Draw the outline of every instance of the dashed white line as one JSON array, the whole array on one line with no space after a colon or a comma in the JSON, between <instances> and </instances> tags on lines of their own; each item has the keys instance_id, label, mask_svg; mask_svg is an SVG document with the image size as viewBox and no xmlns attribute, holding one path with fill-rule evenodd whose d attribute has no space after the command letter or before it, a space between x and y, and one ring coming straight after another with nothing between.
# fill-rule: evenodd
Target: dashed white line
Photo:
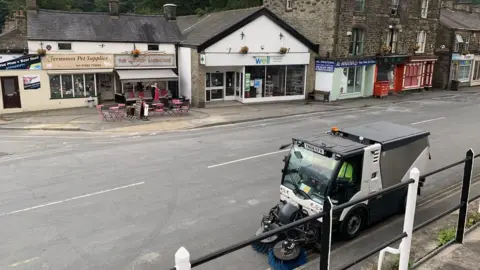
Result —
<instances>
[{"instance_id":1,"label":"dashed white line","mask_svg":"<svg viewBox=\"0 0 480 270\"><path fill-rule=\"evenodd\" d=\"M252 159L262 157L276 154L288 151L291 149L285 149L287 150L283 150L272 152L259 155L252 156L227 162L214 165L209 166L206 168L213 168L230 164L243 161Z\"/></svg>"},{"instance_id":2,"label":"dashed white line","mask_svg":"<svg viewBox=\"0 0 480 270\"><path fill-rule=\"evenodd\" d=\"M31 207L13 211L1 214L0 213L0 217L2 217L19 213L24 212L31 211L37 209L55 205L68 202L71 201L85 198L115 191L132 187L140 185L145 184L145 182L139 182L132 184L118 187L87 194L58 201L56 201L44 204Z\"/></svg>"},{"instance_id":3,"label":"dashed white line","mask_svg":"<svg viewBox=\"0 0 480 270\"><path fill-rule=\"evenodd\" d=\"M32 258L18 262L11 264L8 266L12 268L17 266L30 263L40 258L38 257L34 257Z\"/></svg>"},{"instance_id":4,"label":"dashed white line","mask_svg":"<svg viewBox=\"0 0 480 270\"><path fill-rule=\"evenodd\" d=\"M422 121L411 123L411 125L415 125L429 122L440 120L447 118L445 117L440 117L438 118L430 119Z\"/></svg>"}]
</instances>

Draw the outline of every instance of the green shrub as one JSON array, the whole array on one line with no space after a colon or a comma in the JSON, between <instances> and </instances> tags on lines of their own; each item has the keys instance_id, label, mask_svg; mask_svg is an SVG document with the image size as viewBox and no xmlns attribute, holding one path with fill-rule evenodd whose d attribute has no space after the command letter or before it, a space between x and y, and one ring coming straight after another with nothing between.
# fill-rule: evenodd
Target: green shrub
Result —
<instances>
[{"instance_id":1,"label":"green shrub","mask_svg":"<svg viewBox=\"0 0 480 270\"><path fill-rule=\"evenodd\" d=\"M475 213L469 214L467 217L467 222L466 227L469 228L480 222L480 213L476 212Z\"/></svg>"},{"instance_id":2,"label":"green shrub","mask_svg":"<svg viewBox=\"0 0 480 270\"><path fill-rule=\"evenodd\" d=\"M450 227L452 228L448 228L440 230L437 236L438 244L440 246L442 246L456 238L456 228L454 227Z\"/></svg>"}]
</instances>

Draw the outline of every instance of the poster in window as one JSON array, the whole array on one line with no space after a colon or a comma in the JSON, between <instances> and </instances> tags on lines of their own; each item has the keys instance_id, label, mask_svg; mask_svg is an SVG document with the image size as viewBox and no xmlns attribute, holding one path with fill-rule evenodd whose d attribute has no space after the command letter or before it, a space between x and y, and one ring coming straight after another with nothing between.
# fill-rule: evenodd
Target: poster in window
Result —
<instances>
[{"instance_id":1,"label":"poster in window","mask_svg":"<svg viewBox=\"0 0 480 270\"><path fill-rule=\"evenodd\" d=\"M40 83L40 76L38 75L25 75L24 74L23 79L24 90L35 90L40 89L41 84Z\"/></svg>"}]
</instances>

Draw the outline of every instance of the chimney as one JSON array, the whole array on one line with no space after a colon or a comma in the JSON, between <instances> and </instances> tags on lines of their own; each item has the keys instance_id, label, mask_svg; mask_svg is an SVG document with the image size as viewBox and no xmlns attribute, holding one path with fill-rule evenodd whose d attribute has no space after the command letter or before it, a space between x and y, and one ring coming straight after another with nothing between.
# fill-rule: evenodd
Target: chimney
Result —
<instances>
[{"instance_id":1,"label":"chimney","mask_svg":"<svg viewBox=\"0 0 480 270\"><path fill-rule=\"evenodd\" d=\"M163 7L164 11L164 15L165 17L168 21L175 20L176 20L176 11L177 5L173 4L165 4Z\"/></svg>"},{"instance_id":2,"label":"chimney","mask_svg":"<svg viewBox=\"0 0 480 270\"><path fill-rule=\"evenodd\" d=\"M109 5L110 15L113 16L118 16L119 14L119 0L109 0Z\"/></svg>"},{"instance_id":3,"label":"chimney","mask_svg":"<svg viewBox=\"0 0 480 270\"><path fill-rule=\"evenodd\" d=\"M37 0L26 0L26 6L28 11L33 11L37 12L38 11Z\"/></svg>"}]
</instances>

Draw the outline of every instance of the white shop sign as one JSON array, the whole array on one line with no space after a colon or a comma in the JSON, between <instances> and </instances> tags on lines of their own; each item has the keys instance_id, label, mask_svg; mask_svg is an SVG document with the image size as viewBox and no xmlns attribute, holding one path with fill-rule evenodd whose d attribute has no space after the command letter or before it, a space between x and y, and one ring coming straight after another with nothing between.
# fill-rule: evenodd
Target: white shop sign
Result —
<instances>
[{"instance_id":1,"label":"white shop sign","mask_svg":"<svg viewBox=\"0 0 480 270\"><path fill-rule=\"evenodd\" d=\"M205 59L206 66L240 66L273 65L305 65L309 64L310 58L310 53L288 53L283 55L275 54L270 55L264 54L263 55L247 54L234 53L230 54L227 53L223 54L208 54L207 52Z\"/></svg>"}]
</instances>

